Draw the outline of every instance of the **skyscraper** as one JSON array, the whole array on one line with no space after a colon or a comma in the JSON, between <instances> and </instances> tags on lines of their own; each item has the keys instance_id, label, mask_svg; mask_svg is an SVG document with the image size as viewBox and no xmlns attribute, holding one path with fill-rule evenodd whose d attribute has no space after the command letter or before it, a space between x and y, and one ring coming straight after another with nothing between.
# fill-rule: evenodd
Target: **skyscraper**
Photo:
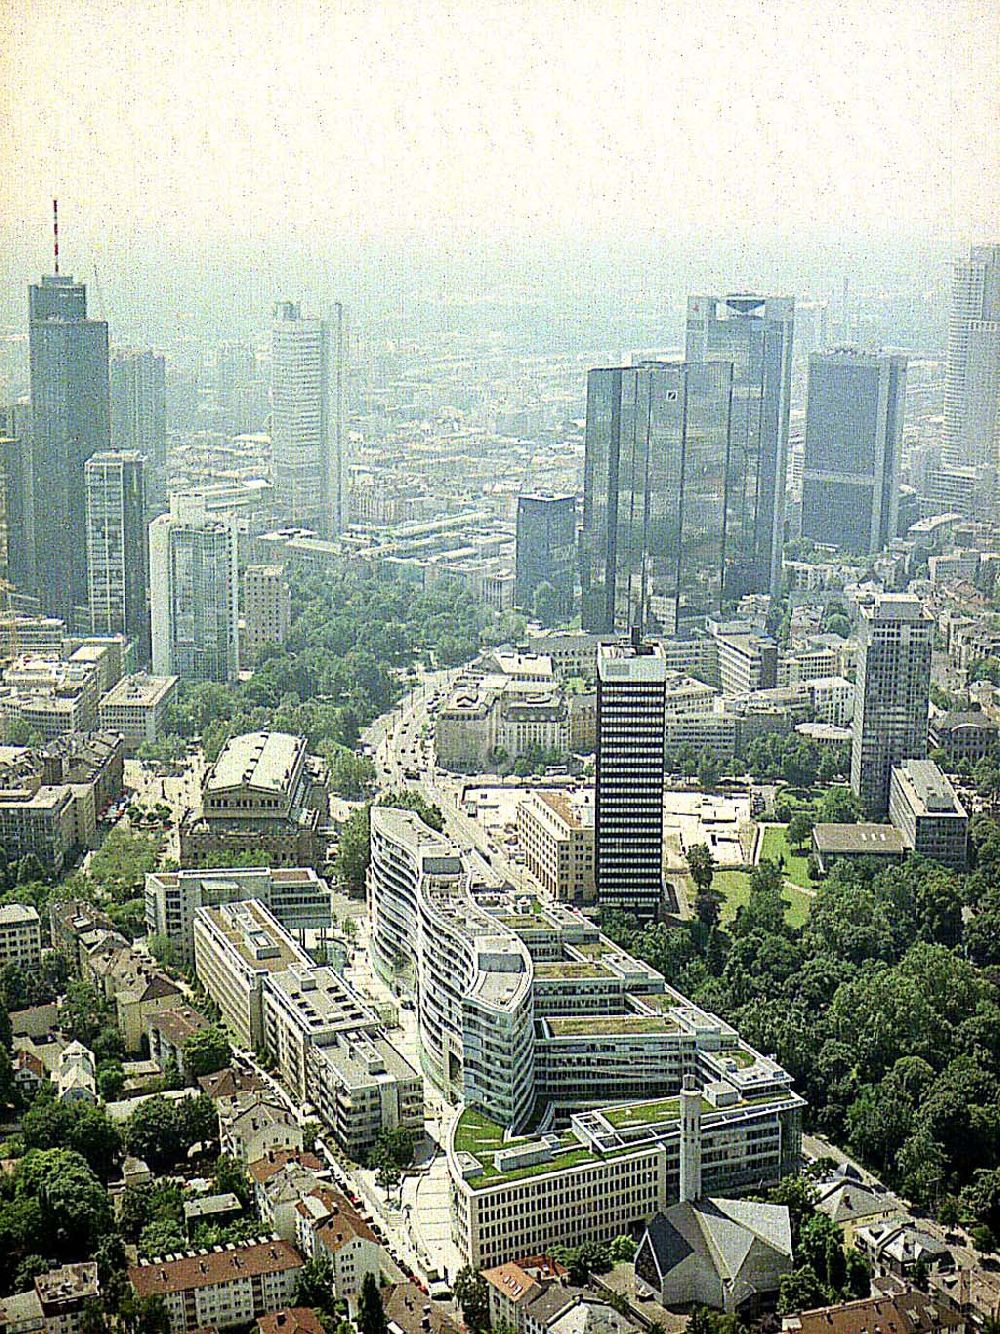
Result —
<instances>
[{"instance_id":1,"label":"skyscraper","mask_svg":"<svg viewBox=\"0 0 1000 1334\"><path fill-rule=\"evenodd\" d=\"M726 594L735 601L745 593L776 593L780 588L793 350L794 299L739 293L723 297L693 296L687 301L686 358L689 364L713 360L730 360L733 365L732 401L726 491Z\"/></svg>"},{"instance_id":2,"label":"skyscraper","mask_svg":"<svg viewBox=\"0 0 1000 1334\"><path fill-rule=\"evenodd\" d=\"M31 501L30 406L19 403L0 407L0 578L10 584L18 595L31 594L35 584L33 513Z\"/></svg>"},{"instance_id":3,"label":"skyscraper","mask_svg":"<svg viewBox=\"0 0 1000 1334\"><path fill-rule=\"evenodd\" d=\"M89 619L85 535L86 528L84 466L91 454L110 448L108 323L86 318L86 288L68 276L52 275L29 287L29 339L32 416L31 487L35 549L40 558L36 559L35 588L43 613L61 616L71 624Z\"/></svg>"},{"instance_id":4,"label":"skyscraper","mask_svg":"<svg viewBox=\"0 0 1000 1334\"><path fill-rule=\"evenodd\" d=\"M869 817L882 818L887 812L892 768L904 760L926 758L928 741L928 708L933 630L933 621L916 597L904 594L880 595L872 606L862 608L859 655L855 688L851 767L851 785Z\"/></svg>"},{"instance_id":5,"label":"skyscraper","mask_svg":"<svg viewBox=\"0 0 1000 1334\"><path fill-rule=\"evenodd\" d=\"M949 327L943 441L949 464L993 468L1000 466L1000 244L972 246L969 260L958 261L954 267Z\"/></svg>"},{"instance_id":6,"label":"skyscraper","mask_svg":"<svg viewBox=\"0 0 1000 1334\"><path fill-rule=\"evenodd\" d=\"M322 534L339 533L343 519L343 425L342 418L344 330L343 308L335 305L332 322L302 316L298 304L283 301L276 306L272 335L272 465L276 504L282 520L316 527Z\"/></svg>"},{"instance_id":7,"label":"skyscraper","mask_svg":"<svg viewBox=\"0 0 1000 1334\"><path fill-rule=\"evenodd\" d=\"M87 521L86 537L91 628L95 635L124 635L136 643L139 662L148 663L150 651L148 595L148 551L145 512L145 458L135 450L116 452L104 451L91 456L85 466Z\"/></svg>"},{"instance_id":8,"label":"skyscraper","mask_svg":"<svg viewBox=\"0 0 1000 1334\"><path fill-rule=\"evenodd\" d=\"M906 356L883 355L847 348L815 354L810 358L803 476L801 536L859 554L877 553L897 534L898 480L906 384Z\"/></svg>"},{"instance_id":9,"label":"skyscraper","mask_svg":"<svg viewBox=\"0 0 1000 1334\"><path fill-rule=\"evenodd\" d=\"M543 584L551 587L551 611L547 617L543 607L536 613L544 619L569 617L572 613L577 555L576 532L576 496L535 493L519 496L516 526L515 602L520 608L530 613L535 612L535 593Z\"/></svg>"},{"instance_id":10,"label":"skyscraper","mask_svg":"<svg viewBox=\"0 0 1000 1334\"><path fill-rule=\"evenodd\" d=\"M167 459L165 357L151 350L120 350L112 355L110 370L111 396L111 432L112 446L115 451L137 451L147 459L147 492L165 499Z\"/></svg>"},{"instance_id":11,"label":"skyscraper","mask_svg":"<svg viewBox=\"0 0 1000 1334\"><path fill-rule=\"evenodd\" d=\"M580 554L583 628L599 633L623 632L633 627L670 634L722 612L726 538L726 471L733 365L725 360L698 364L646 362L632 367L591 370L588 379L583 523Z\"/></svg>"},{"instance_id":12,"label":"skyscraper","mask_svg":"<svg viewBox=\"0 0 1000 1334\"><path fill-rule=\"evenodd\" d=\"M595 878L599 905L634 914L642 920L656 920L662 900L664 739L665 735L666 663L661 646L642 643L636 632L630 642L599 645L597 660L597 743L595 759Z\"/></svg>"},{"instance_id":13,"label":"skyscraper","mask_svg":"<svg viewBox=\"0 0 1000 1334\"><path fill-rule=\"evenodd\" d=\"M288 633L291 610L290 591L281 565L250 564L244 570L242 607L243 621L240 642L241 663L248 668L254 666L264 647L282 644Z\"/></svg>"},{"instance_id":14,"label":"skyscraper","mask_svg":"<svg viewBox=\"0 0 1000 1334\"><path fill-rule=\"evenodd\" d=\"M149 530L152 661L155 675L177 675L193 681L234 680L238 670L238 537L235 519L211 516L201 495L172 494L170 511L154 520Z\"/></svg>"}]
</instances>

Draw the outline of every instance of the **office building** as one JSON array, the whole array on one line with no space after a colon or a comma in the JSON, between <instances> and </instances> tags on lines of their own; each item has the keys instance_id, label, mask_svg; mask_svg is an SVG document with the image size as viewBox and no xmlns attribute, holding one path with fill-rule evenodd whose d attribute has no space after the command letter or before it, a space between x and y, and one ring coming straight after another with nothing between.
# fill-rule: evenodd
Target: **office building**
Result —
<instances>
[{"instance_id":1,"label":"office building","mask_svg":"<svg viewBox=\"0 0 1000 1334\"><path fill-rule=\"evenodd\" d=\"M313 527L322 535L336 535L342 526L344 491L343 433L344 316L342 306L334 306L331 320L303 317L298 303L283 302L276 304L272 329L271 439L272 447L272 474L277 512L284 522Z\"/></svg>"},{"instance_id":2,"label":"office building","mask_svg":"<svg viewBox=\"0 0 1000 1334\"><path fill-rule=\"evenodd\" d=\"M943 440L945 454L951 465L996 468L1000 465L1000 244L972 246L969 259L956 262L953 272L952 299L949 324Z\"/></svg>"},{"instance_id":3,"label":"office building","mask_svg":"<svg viewBox=\"0 0 1000 1334\"><path fill-rule=\"evenodd\" d=\"M912 759L892 768L889 799L889 816L892 823L903 834L908 846L921 856L934 859L956 870L965 870L968 858L968 817L950 781L933 761Z\"/></svg>"},{"instance_id":4,"label":"office building","mask_svg":"<svg viewBox=\"0 0 1000 1334\"><path fill-rule=\"evenodd\" d=\"M642 643L636 634L630 643L600 645L597 660L597 746L595 760L595 875L598 903L603 907L632 913L644 920L657 920L661 906L663 879L663 785L665 750L665 712L666 662L658 646Z\"/></svg>"},{"instance_id":5,"label":"office building","mask_svg":"<svg viewBox=\"0 0 1000 1334\"><path fill-rule=\"evenodd\" d=\"M0 407L0 578L11 584L18 593L31 595L35 585L34 529L31 493L31 447L30 406L22 403Z\"/></svg>"},{"instance_id":6,"label":"office building","mask_svg":"<svg viewBox=\"0 0 1000 1334\"><path fill-rule=\"evenodd\" d=\"M201 496L172 494L170 512L155 519L149 529L149 558L153 672L159 676L175 675L190 681L231 681L238 673L238 539L235 520L210 515Z\"/></svg>"},{"instance_id":7,"label":"office building","mask_svg":"<svg viewBox=\"0 0 1000 1334\"><path fill-rule=\"evenodd\" d=\"M145 458L137 452L101 452L92 455L85 465L88 581L91 634L105 636L121 635L134 643L138 660L147 664L150 653L148 593L148 550L145 491Z\"/></svg>"},{"instance_id":8,"label":"office building","mask_svg":"<svg viewBox=\"0 0 1000 1334\"><path fill-rule=\"evenodd\" d=\"M635 625L647 632L672 634L721 614L726 540L726 470L733 371L731 362L645 363L633 367L592 370L588 375L583 520L580 547L583 628L602 634L627 632Z\"/></svg>"},{"instance_id":9,"label":"office building","mask_svg":"<svg viewBox=\"0 0 1000 1334\"><path fill-rule=\"evenodd\" d=\"M898 480L906 383L906 356L882 355L846 348L810 356L801 521L801 536L857 554L879 553L896 535L899 485Z\"/></svg>"},{"instance_id":10,"label":"office building","mask_svg":"<svg viewBox=\"0 0 1000 1334\"><path fill-rule=\"evenodd\" d=\"M127 751L133 753L144 743L155 743L165 734L168 711L176 696L177 676L157 677L140 674L124 677L101 699L98 708L98 717L101 728L121 733Z\"/></svg>"},{"instance_id":11,"label":"office building","mask_svg":"<svg viewBox=\"0 0 1000 1334\"><path fill-rule=\"evenodd\" d=\"M153 350L115 350L110 365L111 409L111 434L112 448L117 451L135 451L145 457L148 463L147 498L163 504L166 500L167 466L166 393L165 358Z\"/></svg>"},{"instance_id":12,"label":"office building","mask_svg":"<svg viewBox=\"0 0 1000 1334\"><path fill-rule=\"evenodd\" d=\"M15 904L0 905L0 966L11 964L30 970L37 968L40 962L41 942L39 913L32 905Z\"/></svg>"},{"instance_id":13,"label":"office building","mask_svg":"<svg viewBox=\"0 0 1000 1334\"><path fill-rule=\"evenodd\" d=\"M31 487L36 564L35 591L44 614L60 616L73 626L85 619L88 600L87 575L85 462L94 454L110 448L108 323L87 318L86 287L69 277L56 274L29 288L29 339L32 418Z\"/></svg>"},{"instance_id":14,"label":"office building","mask_svg":"<svg viewBox=\"0 0 1000 1334\"><path fill-rule=\"evenodd\" d=\"M726 594L735 600L747 593L777 593L780 588L793 353L794 299L735 293L724 297L698 296L688 298L685 354L689 365L715 359L733 363L732 398L726 495Z\"/></svg>"},{"instance_id":15,"label":"office building","mask_svg":"<svg viewBox=\"0 0 1000 1334\"><path fill-rule=\"evenodd\" d=\"M525 867L542 887L548 897L559 901L591 905L596 901L594 862L594 803L583 795L557 791L533 793L517 807L518 840L525 856Z\"/></svg>"},{"instance_id":16,"label":"office building","mask_svg":"<svg viewBox=\"0 0 1000 1334\"><path fill-rule=\"evenodd\" d=\"M515 594L516 605L544 622L567 619L572 615L577 561L576 520L576 500L574 495L538 494L519 495L517 508ZM543 595L536 608L536 591L543 587Z\"/></svg>"},{"instance_id":17,"label":"office building","mask_svg":"<svg viewBox=\"0 0 1000 1334\"><path fill-rule=\"evenodd\" d=\"M243 617L240 642L241 663L248 668L253 666L266 646L283 644L289 629L291 607L289 587L285 581L283 567L279 565L247 565L244 572L242 609Z\"/></svg>"},{"instance_id":18,"label":"office building","mask_svg":"<svg viewBox=\"0 0 1000 1334\"><path fill-rule=\"evenodd\" d=\"M891 769L905 760L926 758L928 740L928 712L933 622L916 597L904 594L884 594L862 610L859 632L860 642L855 689L851 770L851 785L869 817L882 818L888 811Z\"/></svg>"}]
</instances>

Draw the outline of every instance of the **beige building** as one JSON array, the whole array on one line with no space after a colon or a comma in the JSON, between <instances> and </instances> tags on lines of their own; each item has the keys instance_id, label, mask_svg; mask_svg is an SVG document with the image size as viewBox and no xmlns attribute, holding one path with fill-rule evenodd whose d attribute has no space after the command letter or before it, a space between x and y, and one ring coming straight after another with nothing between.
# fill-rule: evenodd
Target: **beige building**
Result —
<instances>
[{"instance_id":1,"label":"beige building","mask_svg":"<svg viewBox=\"0 0 1000 1334\"><path fill-rule=\"evenodd\" d=\"M100 726L120 733L130 754L143 744L156 742L164 735L167 710L175 698L178 678L174 676L159 677L141 674L122 677L100 701L98 711Z\"/></svg>"},{"instance_id":2,"label":"beige building","mask_svg":"<svg viewBox=\"0 0 1000 1334\"><path fill-rule=\"evenodd\" d=\"M278 1239L193 1253L176 1258L159 1259L129 1267L128 1279L139 1298L161 1296L169 1315L171 1334L181 1334L209 1327L227 1328L247 1323L291 1305L303 1259L291 1244Z\"/></svg>"},{"instance_id":3,"label":"beige building","mask_svg":"<svg viewBox=\"0 0 1000 1334\"><path fill-rule=\"evenodd\" d=\"M566 902L590 905L597 900L594 873L594 815L592 794L574 794L562 792L535 792L519 804L517 812L518 837L525 856L525 866L549 897Z\"/></svg>"},{"instance_id":4,"label":"beige building","mask_svg":"<svg viewBox=\"0 0 1000 1334\"><path fill-rule=\"evenodd\" d=\"M889 819L902 834L908 846L921 856L934 859L954 869L965 869L968 859L968 816L949 780L934 761L912 759L892 768L889 795Z\"/></svg>"},{"instance_id":5,"label":"beige building","mask_svg":"<svg viewBox=\"0 0 1000 1334\"><path fill-rule=\"evenodd\" d=\"M386 1255L376 1236L357 1210L342 1193L328 1185L321 1185L298 1201L296 1208L296 1240L299 1250L308 1258L327 1258L332 1266L334 1296L352 1304L360 1292L364 1278L370 1274L377 1282L381 1276Z\"/></svg>"},{"instance_id":6,"label":"beige building","mask_svg":"<svg viewBox=\"0 0 1000 1334\"><path fill-rule=\"evenodd\" d=\"M283 644L287 636L291 610L290 593L281 565L261 565L253 564L246 567L243 582L242 623L240 641L240 657L242 667L253 667L265 646Z\"/></svg>"},{"instance_id":7,"label":"beige building","mask_svg":"<svg viewBox=\"0 0 1000 1334\"><path fill-rule=\"evenodd\" d=\"M41 945L40 922L38 911L32 905L9 904L0 906L0 965L13 964L21 968L31 970L37 968L40 962Z\"/></svg>"}]
</instances>

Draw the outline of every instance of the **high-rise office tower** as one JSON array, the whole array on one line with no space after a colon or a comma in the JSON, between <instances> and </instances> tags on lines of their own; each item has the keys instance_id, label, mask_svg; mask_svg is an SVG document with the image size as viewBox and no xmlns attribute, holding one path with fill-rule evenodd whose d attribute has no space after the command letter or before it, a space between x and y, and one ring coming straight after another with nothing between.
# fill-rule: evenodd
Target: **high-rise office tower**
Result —
<instances>
[{"instance_id":1,"label":"high-rise office tower","mask_svg":"<svg viewBox=\"0 0 1000 1334\"><path fill-rule=\"evenodd\" d=\"M112 355L110 370L111 398L111 430L112 448L116 451L136 451L147 459L147 494L162 499L166 497L167 451L165 357L151 350L119 350Z\"/></svg>"},{"instance_id":2,"label":"high-rise office tower","mask_svg":"<svg viewBox=\"0 0 1000 1334\"><path fill-rule=\"evenodd\" d=\"M572 495L555 495L548 493L534 493L518 496L516 525L515 602L523 611L536 614L544 620L562 619L572 615L577 554L576 531L576 498ZM546 600L547 605L536 610L536 591L545 584L552 591Z\"/></svg>"},{"instance_id":3,"label":"high-rise office tower","mask_svg":"<svg viewBox=\"0 0 1000 1334\"><path fill-rule=\"evenodd\" d=\"M84 464L91 455L110 447L108 323L86 318L86 286L58 273L29 288L29 338L32 417L31 487L36 558L35 590L44 614L62 616L69 625L89 619L86 560Z\"/></svg>"},{"instance_id":4,"label":"high-rise office tower","mask_svg":"<svg viewBox=\"0 0 1000 1334\"><path fill-rule=\"evenodd\" d=\"M148 663L150 651L148 592L148 548L145 509L145 458L137 450L116 452L104 451L91 456L85 466L87 522L86 536L91 630L96 635L125 635L136 644L139 662Z\"/></svg>"},{"instance_id":5,"label":"high-rise office tower","mask_svg":"<svg viewBox=\"0 0 1000 1334\"><path fill-rule=\"evenodd\" d=\"M171 496L171 511L154 520L149 529L151 624L153 673L157 675L177 675L193 681L234 680L238 670L238 536L235 519L216 516L207 511L203 496L176 494Z\"/></svg>"},{"instance_id":6,"label":"high-rise office tower","mask_svg":"<svg viewBox=\"0 0 1000 1334\"><path fill-rule=\"evenodd\" d=\"M12 586L12 592L18 596L31 595L35 585L33 514L31 499L30 408L26 403L0 406L0 578Z\"/></svg>"},{"instance_id":7,"label":"high-rise office tower","mask_svg":"<svg viewBox=\"0 0 1000 1334\"><path fill-rule=\"evenodd\" d=\"M898 483L906 384L906 356L883 355L847 348L815 354L810 358L803 475L801 533L806 538L859 554L877 553L897 535Z\"/></svg>"},{"instance_id":8,"label":"high-rise office tower","mask_svg":"<svg viewBox=\"0 0 1000 1334\"><path fill-rule=\"evenodd\" d=\"M244 570L242 607L243 623L240 642L241 663L247 667L253 667L265 646L282 644L288 633L291 609L289 588L281 565L250 564Z\"/></svg>"},{"instance_id":9,"label":"high-rise office tower","mask_svg":"<svg viewBox=\"0 0 1000 1334\"><path fill-rule=\"evenodd\" d=\"M700 364L647 362L631 367L592 370L588 376L583 522L580 549L583 626L597 633L625 632L635 625L649 632L674 633L722 612L726 530L726 469L733 365L727 361L708 361Z\"/></svg>"},{"instance_id":10,"label":"high-rise office tower","mask_svg":"<svg viewBox=\"0 0 1000 1334\"><path fill-rule=\"evenodd\" d=\"M1000 466L1000 244L973 246L968 260L958 261L954 267L949 327L943 441L949 464L993 468Z\"/></svg>"},{"instance_id":11,"label":"high-rise office tower","mask_svg":"<svg viewBox=\"0 0 1000 1334\"><path fill-rule=\"evenodd\" d=\"M630 641L599 645L597 660L597 743L595 759L595 877L599 905L635 914L642 920L656 920L662 901L663 809L666 667L662 647L642 642L637 632Z\"/></svg>"},{"instance_id":12,"label":"high-rise office tower","mask_svg":"<svg viewBox=\"0 0 1000 1334\"><path fill-rule=\"evenodd\" d=\"M907 759L926 758L928 741L928 709L933 631L933 621L916 597L904 594L879 595L874 605L862 608L859 655L855 688L851 767L851 785L869 817L882 818L887 812L892 767Z\"/></svg>"},{"instance_id":13,"label":"high-rise office tower","mask_svg":"<svg viewBox=\"0 0 1000 1334\"><path fill-rule=\"evenodd\" d=\"M686 358L689 364L712 360L727 360L733 363L732 400L726 490L726 592L734 601L746 593L777 593L780 588L793 350L794 299L735 293L724 297L694 296L687 300Z\"/></svg>"},{"instance_id":14,"label":"high-rise office tower","mask_svg":"<svg viewBox=\"0 0 1000 1334\"><path fill-rule=\"evenodd\" d=\"M344 319L342 306L335 305L331 321L302 317L298 304L287 302L277 304L272 332L272 465L275 502L282 520L316 527L322 533L338 533L342 525L344 484L343 434Z\"/></svg>"}]
</instances>

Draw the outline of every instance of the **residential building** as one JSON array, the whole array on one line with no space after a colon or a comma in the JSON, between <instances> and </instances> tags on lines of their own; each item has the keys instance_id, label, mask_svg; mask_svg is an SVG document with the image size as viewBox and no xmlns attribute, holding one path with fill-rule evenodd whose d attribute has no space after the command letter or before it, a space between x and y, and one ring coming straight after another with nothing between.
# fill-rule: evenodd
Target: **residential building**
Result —
<instances>
[{"instance_id":1,"label":"residential building","mask_svg":"<svg viewBox=\"0 0 1000 1334\"><path fill-rule=\"evenodd\" d=\"M958 261L954 267L949 327L943 438L946 456L951 465L996 468L1000 462L1000 244L972 246L969 259Z\"/></svg>"},{"instance_id":2,"label":"residential building","mask_svg":"<svg viewBox=\"0 0 1000 1334\"><path fill-rule=\"evenodd\" d=\"M855 1246L870 1261L874 1275L880 1276L891 1275L904 1280L911 1279L919 1265L929 1272L949 1271L955 1268L955 1259L945 1240L907 1216L903 1215L890 1220L867 1223L855 1230Z\"/></svg>"},{"instance_id":3,"label":"residential building","mask_svg":"<svg viewBox=\"0 0 1000 1334\"><path fill-rule=\"evenodd\" d=\"M100 1302L100 1288L97 1265L94 1261L55 1267L36 1277L32 1289L0 1300L0 1328L7 1334L34 1334L37 1330L49 1334L77 1334L84 1326L87 1307Z\"/></svg>"},{"instance_id":4,"label":"residential building","mask_svg":"<svg viewBox=\"0 0 1000 1334\"><path fill-rule=\"evenodd\" d=\"M825 875L837 861L876 858L881 862L901 861L906 855L907 845L902 833L892 825L863 823L853 824L823 823L813 828L811 844L820 872Z\"/></svg>"},{"instance_id":5,"label":"residential building","mask_svg":"<svg viewBox=\"0 0 1000 1334\"><path fill-rule=\"evenodd\" d=\"M167 464L166 391L165 357L151 350L123 349L112 353L110 368L110 403L112 448L117 451L134 451L148 459L150 471L147 481L148 494L161 502L166 498Z\"/></svg>"},{"instance_id":6,"label":"residential building","mask_svg":"<svg viewBox=\"0 0 1000 1334\"><path fill-rule=\"evenodd\" d=\"M142 744L153 744L165 735L167 713L176 696L178 676L161 677L138 674L122 677L100 701L97 709L100 727L122 734L127 752L134 754Z\"/></svg>"},{"instance_id":7,"label":"residential building","mask_svg":"<svg viewBox=\"0 0 1000 1334\"><path fill-rule=\"evenodd\" d=\"M665 703L666 663L659 646L642 642L636 632L630 643L601 644L597 653L597 745L595 757L595 879L598 903L603 907L633 913L643 920L656 920L660 913L663 890L663 783L665 752Z\"/></svg>"},{"instance_id":8,"label":"residential building","mask_svg":"<svg viewBox=\"0 0 1000 1334\"><path fill-rule=\"evenodd\" d=\"M86 506L86 535L90 621L93 635L121 635L133 642L139 662L148 663L150 652L148 589L148 547L146 522L145 457L135 451L115 452L101 451L91 456L85 464Z\"/></svg>"},{"instance_id":9,"label":"residential building","mask_svg":"<svg viewBox=\"0 0 1000 1334\"><path fill-rule=\"evenodd\" d=\"M149 558L153 672L160 676L175 675L190 681L234 681L238 670L238 538L235 520L210 514L201 495L171 494L171 511L156 518L149 527Z\"/></svg>"},{"instance_id":10,"label":"residential building","mask_svg":"<svg viewBox=\"0 0 1000 1334\"><path fill-rule=\"evenodd\" d=\"M59 1054L57 1081L59 1101L97 1103L96 1081L96 1066L94 1054L81 1043L74 1041L65 1046Z\"/></svg>"},{"instance_id":11,"label":"residential building","mask_svg":"<svg viewBox=\"0 0 1000 1334\"><path fill-rule=\"evenodd\" d=\"M888 810L891 768L904 760L927 757L930 673L934 623L917 598L906 594L881 594L872 605L862 607L859 634L859 651L855 689L851 770L851 786L869 817L883 818Z\"/></svg>"},{"instance_id":12,"label":"residential building","mask_svg":"<svg viewBox=\"0 0 1000 1334\"><path fill-rule=\"evenodd\" d=\"M291 1244L277 1239L193 1253L175 1258L165 1258L130 1266L127 1276L138 1298L161 1297L167 1309L171 1334L187 1334L209 1327L226 1328L246 1323L290 1305L303 1260Z\"/></svg>"},{"instance_id":13,"label":"residential building","mask_svg":"<svg viewBox=\"0 0 1000 1334\"><path fill-rule=\"evenodd\" d=\"M1000 740L1000 724L984 711L952 711L937 713L931 718L929 728L929 747L933 750L941 750L949 767L955 766L963 760L974 764L990 753Z\"/></svg>"},{"instance_id":14,"label":"residential building","mask_svg":"<svg viewBox=\"0 0 1000 1334\"><path fill-rule=\"evenodd\" d=\"M274 1152L288 1150L302 1153L304 1136L295 1114L273 1093L265 1089L253 1088L214 1098L219 1120L221 1151L232 1156L242 1163L256 1163Z\"/></svg>"},{"instance_id":15,"label":"residential building","mask_svg":"<svg viewBox=\"0 0 1000 1334\"><path fill-rule=\"evenodd\" d=\"M963 1328L962 1315L947 1303L942 1303L937 1293L928 1293L907 1287L896 1295L871 1297L804 1311L785 1316L782 1322L782 1334L866 1334L873 1330L889 1330L896 1334L955 1334Z\"/></svg>"},{"instance_id":16,"label":"residential building","mask_svg":"<svg viewBox=\"0 0 1000 1334\"><path fill-rule=\"evenodd\" d=\"M900 461L906 382L906 356L879 355L848 348L810 356L801 525L802 537L859 554L878 553L896 536Z\"/></svg>"},{"instance_id":17,"label":"residential building","mask_svg":"<svg viewBox=\"0 0 1000 1334\"><path fill-rule=\"evenodd\" d=\"M465 1326L447 1314L438 1303L432 1302L412 1283L398 1283L382 1287L380 1293L384 1309L389 1325L390 1334L463 1334Z\"/></svg>"},{"instance_id":18,"label":"residential building","mask_svg":"<svg viewBox=\"0 0 1000 1334\"><path fill-rule=\"evenodd\" d=\"M173 1066L182 1079L188 1075L185 1066L185 1048L191 1037L209 1027L208 1020L189 1005L181 1004L175 1000L175 1004L150 1011L145 1020L145 1035L148 1041L149 1057L162 1072Z\"/></svg>"},{"instance_id":19,"label":"residential building","mask_svg":"<svg viewBox=\"0 0 1000 1334\"><path fill-rule=\"evenodd\" d=\"M283 567L279 565L251 565L244 570L242 607L243 617L240 642L241 663L248 668L255 665L263 649L267 646L283 644L289 629L291 605L289 587L285 581Z\"/></svg>"},{"instance_id":20,"label":"residential building","mask_svg":"<svg viewBox=\"0 0 1000 1334\"><path fill-rule=\"evenodd\" d=\"M337 535L343 522L344 478L342 406L344 363L344 311L336 304L330 321L302 316L299 304L283 301L275 306L272 332L271 431L275 501L280 518L287 523L311 526L323 536Z\"/></svg>"},{"instance_id":21,"label":"residential building","mask_svg":"<svg viewBox=\"0 0 1000 1334\"><path fill-rule=\"evenodd\" d=\"M31 489L36 563L34 592L44 614L60 616L75 627L83 623L88 602L87 574L85 462L94 454L110 449L108 323L87 318L86 286L66 275L44 276L40 284L29 286L29 343L32 414L31 439Z\"/></svg>"},{"instance_id":22,"label":"residential building","mask_svg":"<svg viewBox=\"0 0 1000 1334\"><path fill-rule=\"evenodd\" d=\"M576 497L571 494L532 493L518 496L516 535L516 573L515 604L529 614L534 614L544 621L569 619L573 612L577 559L576 520ZM536 609L535 594L543 585L552 591L544 605Z\"/></svg>"},{"instance_id":23,"label":"residential building","mask_svg":"<svg viewBox=\"0 0 1000 1334\"><path fill-rule=\"evenodd\" d=\"M965 869L968 861L968 817L950 781L932 760L909 760L892 768L888 808L890 821L902 832L908 846L917 853L957 870Z\"/></svg>"},{"instance_id":24,"label":"residential building","mask_svg":"<svg viewBox=\"0 0 1000 1334\"><path fill-rule=\"evenodd\" d=\"M733 363L710 361L699 363L645 363L630 367L591 370L588 376L584 500L580 551L583 628L602 634L627 632L635 625L645 632L670 634L722 612L726 538L726 479Z\"/></svg>"},{"instance_id":25,"label":"residential building","mask_svg":"<svg viewBox=\"0 0 1000 1334\"><path fill-rule=\"evenodd\" d=\"M181 865L210 867L226 854L251 852L264 857L275 867L324 866L328 839L324 834L328 809L325 765L307 753L305 739L280 732L255 732L230 738L203 779L200 811L187 811L180 825Z\"/></svg>"},{"instance_id":26,"label":"residential building","mask_svg":"<svg viewBox=\"0 0 1000 1334\"><path fill-rule=\"evenodd\" d=\"M595 861L595 834L593 802L582 795L553 791L531 793L517 808L518 839L525 856L525 867L551 899L590 906L596 902Z\"/></svg>"},{"instance_id":27,"label":"residential building","mask_svg":"<svg viewBox=\"0 0 1000 1334\"><path fill-rule=\"evenodd\" d=\"M264 1158L249 1163L247 1169L253 1185L255 1206L260 1217L267 1227L285 1240L296 1245L298 1216L297 1206L301 1199L322 1185L329 1184L329 1170L315 1154L287 1149L275 1149L268 1152Z\"/></svg>"},{"instance_id":28,"label":"residential building","mask_svg":"<svg viewBox=\"0 0 1000 1334\"><path fill-rule=\"evenodd\" d=\"M325 1328L319 1317L312 1308L302 1307L290 1307L283 1310L260 1317L257 1323L259 1334L325 1334Z\"/></svg>"},{"instance_id":29,"label":"residential building","mask_svg":"<svg viewBox=\"0 0 1000 1334\"><path fill-rule=\"evenodd\" d=\"M216 870L161 871L147 874L145 885L146 921L149 933L168 936L185 962L194 961L194 916L199 907L251 899L259 900L287 930L294 931L329 928L331 907L329 889L311 868L225 868Z\"/></svg>"},{"instance_id":30,"label":"residential building","mask_svg":"<svg viewBox=\"0 0 1000 1334\"><path fill-rule=\"evenodd\" d=\"M41 945L40 920L37 910L31 905L15 904L0 905L0 966L11 964L26 970L35 970L40 963Z\"/></svg>"},{"instance_id":31,"label":"residential building","mask_svg":"<svg viewBox=\"0 0 1000 1334\"><path fill-rule=\"evenodd\" d=\"M364 1278L369 1275L379 1282L388 1257L371 1228L358 1211L341 1192L326 1184L321 1184L298 1200L296 1210L296 1245L307 1258L326 1259L330 1262L335 1298L355 1306Z\"/></svg>"},{"instance_id":32,"label":"residential building","mask_svg":"<svg viewBox=\"0 0 1000 1334\"><path fill-rule=\"evenodd\" d=\"M751 294L731 294L724 297L694 296L688 298L685 356L689 364L715 360L733 363L733 374L727 486L726 551L726 592L735 600L747 593L777 593L780 588L793 352L794 299Z\"/></svg>"},{"instance_id":33,"label":"residential building","mask_svg":"<svg viewBox=\"0 0 1000 1334\"><path fill-rule=\"evenodd\" d=\"M75 828L72 791L66 786L0 791L0 844L9 863L14 864L29 854L37 858L48 875L58 875L67 864L75 846Z\"/></svg>"},{"instance_id":34,"label":"residential building","mask_svg":"<svg viewBox=\"0 0 1000 1334\"><path fill-rule=\"evenodd\" d=\"M232 1192L214 1194L201 1196L184 1201L183 1209L185 1232L189 1238L192 1230L202 1223L206 1223L223 1226L240 1218L243 1213L243 1206L237 1195Z\"/></svg>"}]
</instances>

